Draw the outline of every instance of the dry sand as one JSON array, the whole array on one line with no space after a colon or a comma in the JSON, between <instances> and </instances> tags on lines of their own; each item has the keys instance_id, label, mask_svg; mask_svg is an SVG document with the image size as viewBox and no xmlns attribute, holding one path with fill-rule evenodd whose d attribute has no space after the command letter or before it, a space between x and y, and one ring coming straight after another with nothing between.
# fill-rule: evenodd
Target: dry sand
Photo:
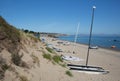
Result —
<instances>
[{"instance_id":1,"label":"dry sand","mask_svg":"<svg viewBox=\"0 0 120 81\"><path fill-rule=\"evenodd\" d=\"M74 71L72 71L72 72L74 76L74 78L73 76L70 80L69 78L69 81L120 81L120 66L119 61L120 63L120 52L118 51L109 50L100 48L98 49L91 49L90 52L89 61L88 65L98 66L102 67L107 70L109 70L110 73L104 75L100 74L99 75L93 74L87 74ZM67 45L59 44L56 42L61 42L65 43L68 41L57 40L59 39L48 38L44 38L46 43L49 44L51 44L57 48L59 48L63 50L63 52L58 52L58 54L63 55L65 55L79 57L80 59L84 59L84 61L74 62L76 61L65 61L68 63L76 64L85 65L86 61L87 50L88 46L86 45L79 44L75 44L75 54L72 53L73 51L74 44L70 42L68 43L71 43ZM60 81L67 81L63 79L63 80ZM68 79L66 80L68 81Z\"/></svg>"}]
</instances>

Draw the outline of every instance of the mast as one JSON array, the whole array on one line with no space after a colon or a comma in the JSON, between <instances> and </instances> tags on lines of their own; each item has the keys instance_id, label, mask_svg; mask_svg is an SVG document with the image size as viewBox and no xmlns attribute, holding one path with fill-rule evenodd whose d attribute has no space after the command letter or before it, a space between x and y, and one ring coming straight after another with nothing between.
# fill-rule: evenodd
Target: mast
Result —
<instances>
[{"instance_id":1,"label":"mast","mask_svg":"<svg viewBox=\"0 0 120 81\"><path fill-rule=\"evenodd\" d=\"M79 24L81 23L78 23L77 29L74 41L73 53L74 55L75 51L74 53L75 45L77 40L79 29Z\"/></svg>"},{"instance_id":2,"label":"mast","mask_svg":"<svg viewBox=\"0 0 120 81\"><path fill-rule=\"evenodd\" d=\"M86 62L86 67L88 64L89 54L89 50L91 43L92 30L93 26L94 16L94 11L96 7L94 6L93 5L92 13L92 17L90 30L89 42L88 47L87 57Z\"/></svg>"}]
</instances>

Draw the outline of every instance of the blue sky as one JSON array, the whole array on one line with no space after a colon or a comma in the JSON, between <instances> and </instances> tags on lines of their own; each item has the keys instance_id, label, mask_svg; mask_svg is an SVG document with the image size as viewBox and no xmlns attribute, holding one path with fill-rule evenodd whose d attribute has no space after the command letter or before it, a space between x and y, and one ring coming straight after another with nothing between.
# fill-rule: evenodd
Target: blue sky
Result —
<instances>
[{"instance_id":1,"label":"blue sky","mask_svg":"<svg viewBox=\"0 0 120 81\"><path fill-rule=\"evenodd\" d=\"M95 11L95 15L93 29L93 33L96 34L120 34L120 0L0 0L0 15L2 15L7 21L9 23L13 25L18 28L22 29L27 29L39 32L54 32L59 33L74 34L76 31L78 23L80 23L80 28L79 33L82 34L88 34L89 32L91 21L92 10L92 6L95 5L96 7Z\"/></svg>"}]
</instances>

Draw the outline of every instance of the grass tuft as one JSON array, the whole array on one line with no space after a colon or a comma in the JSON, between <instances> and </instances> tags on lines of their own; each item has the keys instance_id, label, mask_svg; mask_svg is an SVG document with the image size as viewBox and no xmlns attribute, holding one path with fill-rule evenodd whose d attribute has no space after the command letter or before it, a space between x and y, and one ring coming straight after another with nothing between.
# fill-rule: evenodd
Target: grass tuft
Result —
<instances>
[{"instance_id":1,"label":"grass tuft","mask_svg":"<svg viewBox=\"0 0 120 81\"><path fill-rule=\"evenodd\" d=\"M66 64L64 63L65 64L59 64L63 67L66 68Z\"/></svg>"},{"instance_id":2,"label":"grass tuft","mask_svg":"<svg viewBox=\"0 0 120 81\"><path fill-rule=\"evenodd\" d=\"M53 53L54 52L53 49L52 49L48 47L46 47L47 51L50 51L48 52Z\"/></svg>"},{"instance_id":3,"label":"grass tuft","mask_svg":"<svg viewBox=\"0 0 120 81\"><path fill-rule=\"evenodd\" d=\"M70 71L66 71L66 75L71 76L69 77L73 77L72 73Z\"/></svg>"},{"instance_id":4,"label":"grass tuft","mask_svg":"<svg viewBox=\"0 0 120 81\"><path fill-rule=\"evenodd\" d=\"M27 34L28 37L30 37L30 39L34 40L36 42L41 41L33 35L31 34Z\"/></svg>"},{"instance_id":5,"label":"grass tuft","mask_svg":"<svg viewBox=\"0 0 120 81\"><path fill-rule=\"evenodd\" d=\"M38 57L32 54L31 56L33 60L33 63L37 63L37 65L40 65L39 61L40 62Z\"/></svg>"},{"instance_id":6,"label":"grass tuft","mask_svg":"<svg viewBox=\"0 0 120 81\"><path fill-rule=\"evenodd\" d=\"M43 54L43 57L49 60L52 60L52 58L50 54Z\"/></svg>"},{"instance_id":7,"label":"grass tuft","mask_svg":"<svg viewBox=\"0 0 120 81\"><path fill-rule=\"evenodd\" d=\"M51 58L55 61L55 62L59 64L59 62L63 62L63 61L60 56L56 55Z\"/></svg>"}]
</instances>

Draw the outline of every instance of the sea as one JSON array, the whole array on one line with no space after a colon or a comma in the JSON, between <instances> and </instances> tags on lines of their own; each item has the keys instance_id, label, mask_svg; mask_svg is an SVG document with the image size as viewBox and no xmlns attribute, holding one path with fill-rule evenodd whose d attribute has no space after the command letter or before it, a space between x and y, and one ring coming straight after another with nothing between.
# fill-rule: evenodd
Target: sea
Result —
<instances>
[{"instance_id":1,"label":"sea","mask_svg":"<svg viewBox=\"0 0 120 81\"><path fill-rule=\"evenodd\" d=\"M110 36L104 35L106 36L102 35L104 36L100 35L93 35L91 38L91 46L97 46L102 48L106 48L115 50L119 50L120 52L120 36L113 36L115 35ZM89 35L78 35L76 42L77 43L84 44L88 45L89 41ZM64 40L72 42L74 42L75 38L75 35L70 35L68 36L60 36L59 38L60 40ZM113 45L115 48L112 48Z\"/></svg>"}]
</instances>

